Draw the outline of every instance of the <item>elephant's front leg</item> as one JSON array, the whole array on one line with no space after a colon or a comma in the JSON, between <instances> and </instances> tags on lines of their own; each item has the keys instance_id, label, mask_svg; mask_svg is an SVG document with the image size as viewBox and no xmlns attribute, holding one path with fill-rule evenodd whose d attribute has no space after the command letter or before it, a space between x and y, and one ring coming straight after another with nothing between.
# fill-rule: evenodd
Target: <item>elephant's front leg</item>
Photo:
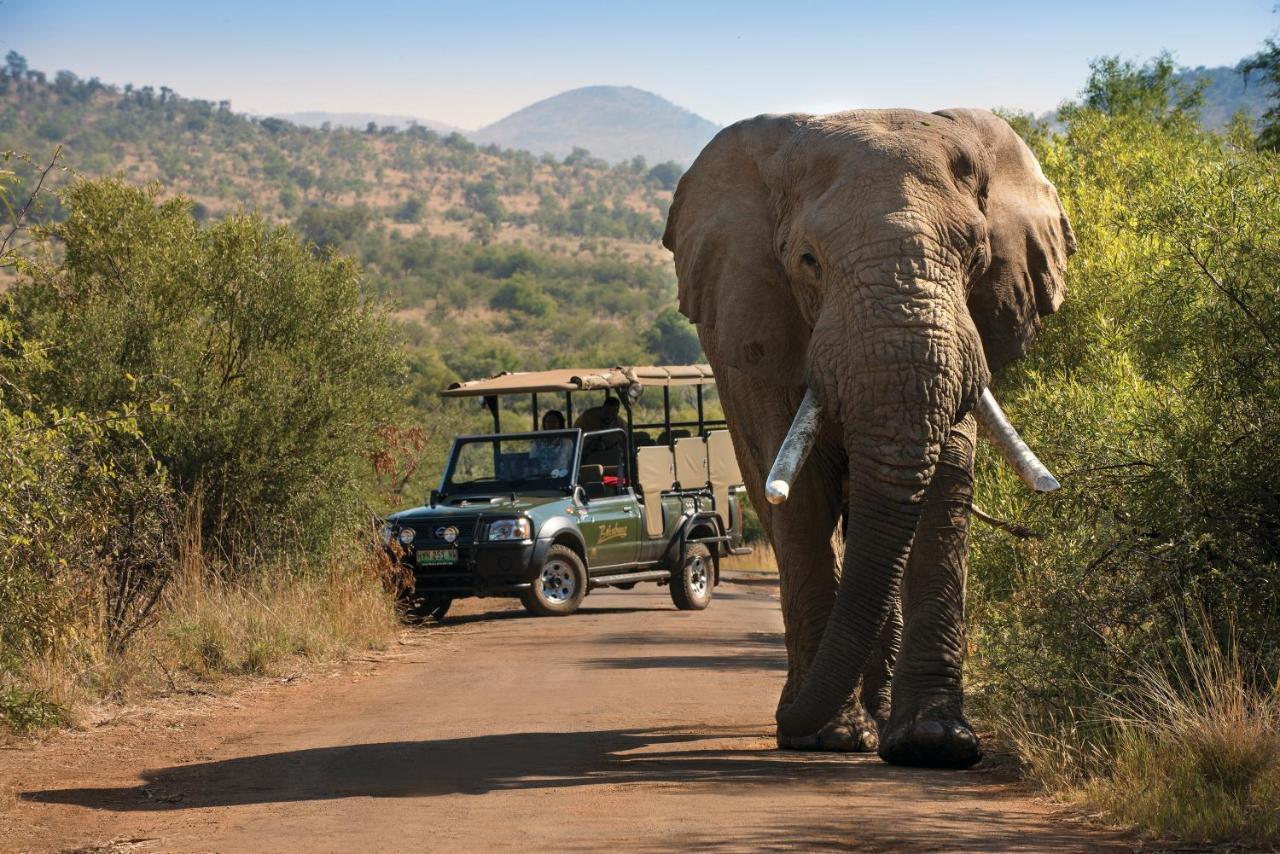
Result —
<instances>
[{"instance_id":1,"label":"elephant's front leg","mask_svg":"<svg viewBox=\"0 0 1280 854\"><path fill-rule=\"evenodd\" d=\"M902 600L905 621L901 651L893 677L890 721L882 733L879 752L883 759L896 764L958 768L969 767L981 758L979 743L963 713L962 667L965 655L964 600L968 550L968 525L972 498L975 426L971 415L955 427L945 445L932 482L928 490L903 581Z\"/></svg>"},{"instance_id":2,"label":"elephant's front leg","mask_svg":"<svg viewBox=\"0 0 1280 854\"><path fill-rule=\"evenodd\" d=\"M841 502L837 464L820 450L815 452L786 504L776 507L768 505L769 527L779 568L780 588L788 658L788 676L778 705L789 705L809 669L827 623L835 599L837 555L832 536ZM785 749L863 752L875 750L878 743L876 722L868 716L854 684L850 686L849 698L839 714L818 733L801 737L778 736L778 747ZM876 673L884 670L877 660Z\"/></svg>"}]
</instances>

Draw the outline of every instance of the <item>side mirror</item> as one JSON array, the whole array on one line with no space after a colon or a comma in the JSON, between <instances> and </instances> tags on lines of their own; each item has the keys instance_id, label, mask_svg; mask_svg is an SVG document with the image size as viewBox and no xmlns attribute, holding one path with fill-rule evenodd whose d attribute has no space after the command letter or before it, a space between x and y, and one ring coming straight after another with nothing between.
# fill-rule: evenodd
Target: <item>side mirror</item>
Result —
<instances>
[{"instance_id":1,"label":"side mirror","mask_svg":"<svg viewBox=\"0 0 1280 854\"><path fill-rule=\"evenodd\" d=\"M576 505L581 506L585 506L590 502L586 491L582 485L575 485L573 492L573 500Z\"/></svg>"}]
</instances>

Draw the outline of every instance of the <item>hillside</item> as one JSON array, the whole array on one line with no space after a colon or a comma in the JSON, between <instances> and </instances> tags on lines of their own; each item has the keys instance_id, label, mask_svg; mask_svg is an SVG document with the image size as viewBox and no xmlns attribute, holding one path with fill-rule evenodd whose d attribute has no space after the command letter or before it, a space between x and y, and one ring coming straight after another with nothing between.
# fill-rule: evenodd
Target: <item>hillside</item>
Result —
<instances>
[{"instance_id":1,"label":"hillside","mask_svg":"<svg viewBox=\"0 0 1280 854\"><path fill-rule=\"evenodd\" d=\"M717 125L652 93L632 87L593 86L571 90L533 104L471 134L476 141L563 158L579 147L611 163L622 162L640 154L650 162L674 161L687 166L718 129Z\"/></svg>"},{"instance_id":2,"label":"hillside","mask_svg":"<svg viewBox=\"0 0 1280 854\"><path fill-rule=\"evenodd\" d=\"M476 144L458 134L442 135L421 126L398 130L312 129L274 118L253 118L231 112L227 105L183 98L166 89L115 87L61 72L50 82L37 73L19 80L0 75L0 147L45 160L61 144L64 164L84 176L117 174L133 184L154 182L162 197L187 196L201 219L247 208L294 227L320 247L350 252L362 263L367 280L392 301L413 348L412 396L426 403L430 391L448 379L510 369L657 359L645 346L645 333L674 298L674 278L659 239L679 169L633 162L612 166L581 154L562 160Z\"/></svg>"},{"instance_id":3,"label":"hillside","mask_svg":"<svg viewBox=\"0 0 1280 854\"><path fill-rule=\"evenodd\" d=\"M1224 66L1208 68L1202 66L1184 70L1179 74L1179 79L1184 82L1207 81L1204 93L1204 105L1200 114L1202 124L1208 128L1215 129L1226 127L1236 113L1241 111L1257 119L1268 109L1270 98L1269 87L1256 75L1246 83L1244 76L1237 68Z\"/></svg>"}]
</instances>

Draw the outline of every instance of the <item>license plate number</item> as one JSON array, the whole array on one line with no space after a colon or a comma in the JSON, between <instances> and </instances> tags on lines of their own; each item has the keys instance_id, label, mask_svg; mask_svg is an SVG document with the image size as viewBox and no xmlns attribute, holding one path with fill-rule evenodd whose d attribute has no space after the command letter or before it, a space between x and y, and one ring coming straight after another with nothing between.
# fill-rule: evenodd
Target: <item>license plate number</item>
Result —
<instances>
[{"instance_id":1,"label":"license plate number","mask_svg":"<svg viewBox=\"0 0 1280 854\"><path fill-rule=\"evenodd\" d=\"M416 561L418 565L439 565L456 563L457 557L457 549L437 549L417 550L416 555Z\"/></svg>"}]
</instances>

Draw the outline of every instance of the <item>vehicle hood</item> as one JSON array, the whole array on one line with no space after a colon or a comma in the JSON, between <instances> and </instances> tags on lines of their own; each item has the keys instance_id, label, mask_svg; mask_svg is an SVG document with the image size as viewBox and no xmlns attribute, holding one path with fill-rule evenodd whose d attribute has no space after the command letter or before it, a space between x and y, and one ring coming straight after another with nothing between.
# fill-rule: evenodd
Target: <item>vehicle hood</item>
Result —
<instances>
[{"instance_id":1,"label":"vehicle hood","mask_svg":"<svg viewBox=\"0 0 1280 854\"><path fill-rule=\"evenodd\" d=\"M464 504L453 505L443 503L430 507L424 505L399 511L388 516L387 521L398 524L405 524L424 519L473 518L477 515L508 515L532 510L549 504L566 502L570 500L567 496L517 496L513 499L510 494L503 496L493 496L490 500L479 496L469 500Z\"/></svg>"}]
</instances>

